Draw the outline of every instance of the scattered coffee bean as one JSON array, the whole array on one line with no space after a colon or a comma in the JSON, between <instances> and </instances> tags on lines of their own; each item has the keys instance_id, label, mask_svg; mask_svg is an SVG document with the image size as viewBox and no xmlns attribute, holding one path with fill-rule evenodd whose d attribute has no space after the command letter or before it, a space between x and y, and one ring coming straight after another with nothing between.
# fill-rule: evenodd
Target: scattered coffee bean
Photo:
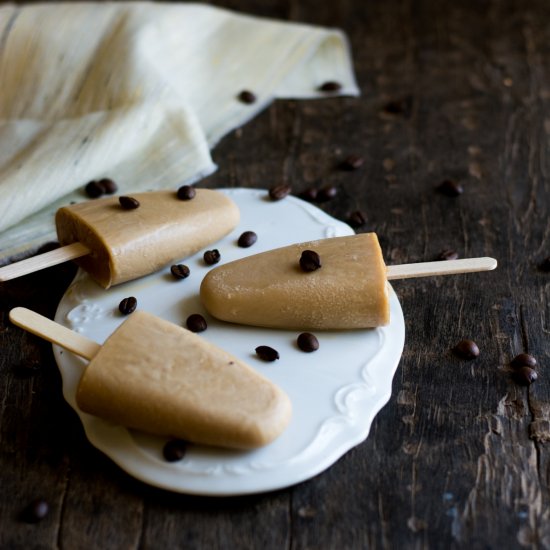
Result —
<instances>
[{"instance_id":1,"label":"scattered coffee bean","mask_svg":"<svg viewBox=\"0 0 550 550\"><path fill-rule=\"evenodd\" d=\"M311 272L316 270L321 267L321 263L320 256L315 251L309 250L304 250L302 253L299 261L301 269L305 272Z\"/></svg>"},{"instance_id":2,"label":"scattered coffee bean","mask_svg":"<svg viewBox=\"0 0 550 550\"><path fill-rule=\"evenodd\" d=\"M546 259L542 261L539 265L539 269L544 272L550 272L550 257L547 257Z\"/></svg>"},{"instance_id":3,"label":"scattered coffee bean","mask_svg":"<svg viewBox=\"0 0 550 550\"><path fill-rule=\"evenodd\" d=\"M118 187L116 183L111 179L107 178L102 178L104 179L99 180L98 185L102 188L104 193L109 194L114 194L118 189Z\"/></svg>"},{"instance_id":4,"label":"scattered coffee bean","mask_svg":"<svg viewBox=\"0 0 550 550\"><path fill-rule=\"evenodd\" d=\"M189 200L193 199L196 195L196 191L194 187L190 185L186 185L182 186L178 189L177 194L178 199L186 201Z\"/></svg>"},{"instance_id":5,"label":"scattered coffee bean","mask_svg":"<svg viewBox=\"0 0 550 550\"><path fill-rule=\"evenodd\" d=\"M474 341L468 339L464 339L459 342L453 349L454 353L460 358L468 360L472 360L478 357L480 353L480 351L477 345Z\"/></svg>"},{"instance_id":6,"label":"scattered coffee bean","mask_svg":"<svg viewBox=\"0 0 550 550\"><path fill-rule=\"evenodd\" d=\"M333 81L327 81L318 87L318 90L324 92L337 92L341 90L342 86L339 82Z\"/></svg>"},{"instance_id":7,"label":"scattered coffee bean","mask_svg":"<svg viewBox=\"0 0 550 550\"><path fill-rule=\"evenodd\" d=\"M353 211L348 218L347 223L353 228L358 228L364 226L366 222L366 217L363 212L359 211Z\"/></svg>"},{"instance_id":8,"label":"scattered coffee bean","mask_svg":"<svg viewBox=\"0 0 550 550\"><path fill-rule=\"evenodd\" d=\"M238 98L241 102L246 104L250 104L254 103L257 99L255 94L253 92L246 90L244 90L239 93Z\"/></svg>"},{"instance_id":9,"label":"scattered coffee bean","mask_svg":"<svg viewBox=\"0 0 550 550\"><path fill-rule=\"evenodd\" d=\"M269 190L269 198L274 201L282 200L284 198L289 195L292 189L290 185L286 184L282 184L271 187Z\"/></svg>"},{"instance_id":10,"label":"scattered coffee bean","mask_svg":"<svg viewBox=\"0 0 550 550\"><path fill-rule=\"evenodd\" d=\"M174 278L179 279L183 279L187 278L190 274L190 270L187 265L181 264L176 264L171 266L170 271Z\"/></svg>"},{"instance_id":11,"label":"scattered coffee bean","mask_svg":"<svg viewBox=\"0 0 550 550\"><path fill-rule=\"evenodd\" d=\"M192 332L197 333L205 331L207 328L207 323L205 319L202 315L198 314L192 314L187 318L186 323L188 329Z\"/></svg>"},{"instance_id":12,"label":"scattered coffee bean","mask_svg":"<svg viewBox=\"0 0 550 550\"><path fill-rule=\"evenodd\" d=\"M462 194L464 191L463 187L457 182L453 180L446 179L437 186L437 190L441 193L447 196L452 197L456 197Z\"/></svg>"},{"instance_id":13,"label":"scattered coffee bean","mask_svg":"<svg viewBox=\"0 0 550 550\"><path fill-rule=\"evenodd\" d=\"M129 210L136 209L140 206L140 204L138 200L132 197L126 196L123 196L119 197L119 203L121 207L125 210Z\"/></svg>"},{"instance_id":14,"label":"scattered coffee bean","mask_svg":"<svg viewBox=\"0 0 550 550\"><path fill-rule=\"evenodd\" d=\"M221 258L221 256L218 249L214 249L212 250L208 250L204 253L203 258L206 264L209 265L213 265L219 262Z\"/></svg>"},{"instance_id":15,"label":"scattered coffee bean","mask_svg":"<svg viewBox=\"0 0 550 550\"><path fill-rule=\"evenodd\" d=\"M49 512L49 505L47 501L43 499L36 499L29 503L23 511L21 515L21 519L26 522L31 523L36 523L40 521L46 517Z\"/></svg>"},{"instance_id":16,"label":"scattered coffee bean","mask_svg":"<svg viewBox=\"0 0 550 550\"><path fill-rule=\"evenodd\" d=\"M268 346L260 346L255 348L256 353L260 359L270 362L274 361L279 359L279 353L274 349Z\"/></svg>"},{"instance_id":17,"label":"scattered coffee bean","mask_svg":"<svg viewBox=\"0 0 550 550\"><path fill-rule=\"evenodd\" d=\"M533 368L537 366L537 361L535 357L529 354L525 353L521 353L513 358L511 362L510 361L510 366L515 369L519 369L524 366Z\"/></svg>"},{"instance_id":18,"label":"scattered coffee bean","mask_svg":"<svg viewBox=\"0 0 550 550\"><path fill-rule=\"evenodd\" d=\"M164 445L163 450L163 455L165 460L169 462L175 462L183 459L186 453L188 444L187 441L179 439L174 439L169 441Z\"/></svg>"},{"instance_id":19,"label":"scattered coffee bean","mask_svg":"<svg viewBox=\"0 0 550 550\"><path fill-rule=\"evenodd\" d=\"M516 383L527 386L536 381L538 377L537 372L533 369L527 366L523 366L514 373L513 377Z\"/></svg>"},{"instance_id":20,"label":"scattered coffee bean","mask_svg":"<svg viewBox=\"0 0 550 550\"><path fill-rule=\"evenodd\" d=\"M405 117L409 117L411 113L413 100L412 96L408 96L398 100L394 100L389 102L385 105L383 109L385 113L393 115L404 115Z\"/></svg>"},{"instance_id":21,"label":"scattered coffee bean","mask_svg":"<svg viewBox=\"0 0 550 550\"><path fill-rule=\"evenodd\" d=\"M124 315L128 315L135 311L137 304L137 299L132 296L123 299L119 304L119 311Z\"/></svg>"},{"instance_id":22,"label":"scattered coffee bean","mask_svg":"<svg viewBox=\"0 0 550 550\"><path fill-rule=\"evenodd\" d=\"M316 201L321 203L322 202L326 202L333 199L337 196L338 192L338 188L332 185L328 185L320 189L317 194Z\"/></svg>"},{"instance_id":23,"label":"scattered coffee bean","mask_svg":"<svg viewBox=\"0 0 550 550\"><path fill-rule=\"evenodd\" d=\"M319 349L319 344L318 340L314 334L308 332L304 332L299 335L297 339L297 344L300 349L305 352L311 352L315 351Z\"/></svg>"},{"instance_id":24,"label":"scattered coffee bean","mask_svg":"<svg viewBox=\"0 0 550 550\"><path fill-rule=\"evenodd\" d=\"M299 193L300 198L306 201L311 202L315 202L317 198L318 191L315 187L311 187Z\"/></svg>"},{"instance_id":25,"label":"scattered coffee bean","mask_svg":"<svg viewBox=\"0 0 550 550\"><path fill-rule=\"evenodd\" d=\"M89 198L97 198L104 194L104 190L103 186L99 184L99 182L93 180L86 184L85 188L85 192Z\"/></svg>"},{"instance_id":26,"label":"scattered coffee bean","mask_svg":"<svg viewBox=\"0 0 550 550\"><path fill-rule=\"evenodd\" d=\"M455 260L459 258L459 256L457 252L453 250L449 249L444 249L437 255L436 260L439 261L446 261Z\"/></svg>"},{"instance_id":27,"label":"scattered coffee bean","mask_svg":"<svg viewBox=\"0 0 550 550\"><path fill-rule=\"evenodd\" d=\"M364 163L364 158L357 155L350 155L344 159L339 165L342 170L353 171L359 169Z\"/></svg>"},{"instance_id":28,"label":"scattered coffee bean","mask_svg":"<svg viewBox=\"0 0 550 550\"><path fill-rule=\"evenodd\" d=\"M251 231L244 231L240 236L238 240L238 246L243 248L247 248L251 246L256 243L257 239L257 235L255 232Z\"/></svg>"}]
</instances>

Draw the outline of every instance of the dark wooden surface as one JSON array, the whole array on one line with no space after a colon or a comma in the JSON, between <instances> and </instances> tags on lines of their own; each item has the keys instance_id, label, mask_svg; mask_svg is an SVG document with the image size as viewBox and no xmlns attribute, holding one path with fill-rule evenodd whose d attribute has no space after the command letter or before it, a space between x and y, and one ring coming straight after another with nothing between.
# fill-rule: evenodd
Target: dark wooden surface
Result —
<instances>
[{"instance_id":1,"label":"dark wooden surface","mask_svg":"<svg viewBox=\"0 0 550 550\"><path fill-rule=\"evenodd\" d=\"M154 489L131 478L87 442L76 416L62 398L60 378L49 345L8 324L7 311L20 304L50 316L75 270L70 264L0 286L0 548L186 548L268 549L293 548L550 548L550 402L550 276L536 267L550 252L550 2L540 1L343 0L338 2L229 0L218 4L250 13L343 28L350 36L362 98L279 102L219 144L213 153L220 170L205 185L267 187L284 181L292 184L296 193L310 186L337 185L339 196L321 207L342 220L359 208L368 216L363 230L378 231L388 263L431 260L444 248L455 249L461 257L491 255L500 261L497 272L394 283L406 317L406 343L389 402L374 421L369 438L315 479L272 494L222 499L197 498ZM510 379L509 360L523 350L539 358L539 380L529 388L518 386ZM42 495L51 505L50 515L39 524L26 524L17 517L28 501ZM482 354L470 363L453 357L449 349L464 337L476 339ZM349 152L365 156L365 165L354 173L335 170L334 165ZM457 198L444 197L433 190L446 177L462 182L465 193ZM398 113L385 112L388 101L405 107Z\"/></svg>"}]
</instances>

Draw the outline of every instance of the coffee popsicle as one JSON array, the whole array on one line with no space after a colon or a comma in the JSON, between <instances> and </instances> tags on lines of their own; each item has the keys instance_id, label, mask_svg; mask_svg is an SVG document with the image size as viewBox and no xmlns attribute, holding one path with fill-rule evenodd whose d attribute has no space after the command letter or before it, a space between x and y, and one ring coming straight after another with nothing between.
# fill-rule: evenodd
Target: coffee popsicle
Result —
<instances>
[{"instance_id":1,"label":"coffee popsicle","mask_svg":"<svg viewBox=\"0 0 550 550\"><path fill-rule=\"evenodd\" d=\"M212 316L227 322L273 328L302 330L371 328L388 324L390 319L388 279L490 270L496 268L496 259L480 258L386 267L376 233L365 234L331 238L296 244L247 257L215 268L208 273L201 284L200 294L203 305ZM299 263L303 251L313 251L318 255L320 267L305 272Z\"/></svg>"},{"instance_id":2,"label":"coffee popsicle","mask_svg":"<svg viewBox=\"0 0 550 550\"><path fill-rule=\"evenodd\" d=\"M10 318L14 324L56 343L90 360L81 378L76 395L77 404L83 411L124 426L153 434L180 438L197 443L241 449L251 449L266 445L279 436L286 427L291 417L291 402L283 391L243 362L192 332L143 311L136 311L115 330L102 346L25 308L15 308L10 313Z\"/></svg>"},{"instance_id":3,"label":"coffee popsicle","mask_svg":"<svg viewBox=\"0 0 550 550\"><path fill-rule=\"evenodd\" d=\"M192 200L179 200L175 191L165 190L132 195L131 200L135 208L124 208L117 197L109 197L76 204L60 208L56 215L56 227L59 241L63 248L0 268L0 281L7 280L42 268L73 259L105 288L152 273L174 261L191 255L218 240L235 228L239 221L239 209L233 201L220 192L198 188Z\"/></svg>"}]
</instances>

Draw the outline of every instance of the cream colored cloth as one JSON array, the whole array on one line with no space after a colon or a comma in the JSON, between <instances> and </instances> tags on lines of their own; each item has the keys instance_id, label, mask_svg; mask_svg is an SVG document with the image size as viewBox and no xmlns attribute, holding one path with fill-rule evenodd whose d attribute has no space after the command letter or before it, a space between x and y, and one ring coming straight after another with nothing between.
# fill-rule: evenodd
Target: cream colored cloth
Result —
<instances>
[{"instance_id":1,"label":"cream colored cloth","mask_svg":"<svg viewBox=\"0 0 550 550\"><path fill-rule=\"evenodd\" d=\"M86 199L81 188L90 180L106 177L116 180L120 193L168 187L194 182L216 170L209 151L227 132L245 123L276 98L309 98L327 95L317 91L318 85L330 80L342 83L341 95L358 95L345 36L341 31L251 17L199 4L119 3L68 3L64 4L3 5L0 11L0 260L12 257L56 237L52 214L61 205ZM252 90L258 99L251 105L236 100L243 89Z\"/></svg>"}]
</instances>

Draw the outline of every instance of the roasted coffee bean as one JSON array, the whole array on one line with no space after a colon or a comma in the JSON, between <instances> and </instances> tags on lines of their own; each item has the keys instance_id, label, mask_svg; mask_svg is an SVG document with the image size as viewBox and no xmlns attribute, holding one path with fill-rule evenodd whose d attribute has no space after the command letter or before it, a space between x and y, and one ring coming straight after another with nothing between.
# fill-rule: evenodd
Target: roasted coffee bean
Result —
<instances>
[{"instance_id":1,"label":"roasted coffee bean","mask_svg":"<svg viewBox=\"0 0 550 550\"><path fill-rule=\"evenodd\" d=\"M302 253L299 261L301 269L305 272L311 272L321 268L321 262L320 257L315 251L309 250L304 250Z\"/></svg>"},{"instance_id":2,"label":"roasted coffee bean","mask_svg":"<svg viewBox=\"0 0 550 550\"><path fill-rule=\"evenodd\" d=\"M341 90L342 86L339 82L333 81L327 81L318 87L318 90L324 92L337 92Z\"/></svg>"},{"instance_id":3,"label":"roasted coffee bean","mask_svg":"<svg viewBox=\"0 0 550 550\"><path fill-rule=\"evenodd\" d=\"M116 183L111 179L107 178L102 178L104 179L99 180L98 185L102 187L104 193L109 194L114 194L118 189L118 187Z\"/></svg>"},{"instance_id":4,"label":"roasted coffee bean","mask_svg":"<svg viewBox=\"0 0 550 550\"><path fill-rule=\"evenodd\" d=\"M21 519L29 523L35 523L40 521L48 515L49 511L49 505L47 501L43 499L36 499L29 503L23 511L21 515Z\"/></svg>"},{"instance_id":5,"label":"roasted coffee bean","mask_svg":"<svg viewBox=\"0 0 550 550\"><path fill-rule=\"evenodd\" d=\"M132 296L123 299L119 305L119 311L124 315L128 315L135 311L137 304L137 299Z\"/></svg>"},{"instance_id":6,"label":"roasted coffee bean","mask_svg":"<svg viewBox=\"0 0 550 550\"><path fill-rule=\"evenodd\" d=\"M209 265L213 265L219 262L221 258L221 256L219 252L219 250L215 249L211 250L208 250L204 253L203 258L206 264Z\"/></svg>"},{"instance_id":7,"label":"roasted coffee bean","mask_svg":"<svg viewBox=\"0 0 550 550\"><path fill-rule=\"evenodd\" d=\"M452 197L456 197L460 195L464 192L463 186L454 180L446 179L437 186L437 190L441 193L447 196Z\"/></svg>"},{"instance_id":8,"label":"roasted coffee bean","mask_svg":"<svg viewBox=\"0 0 550 550\"><path fill-rule=\"evenodd\" d=\"M244 90L239 93L238 98L242 103L249 104L255 103L257 99L255 94L253 92L246 90Z\"/></svg>"},{"instance_id":9,"label":"roasted coffee bean","mask_svg":"<svg viewBox=\"0 0 550 550\"><path fill-rule=\"evenodd\" d=\"M129 210L136 209L140 206L140 204L138 200L132 197L126 196L123 196L119 197L119 203L121 207L125 210Z\"/></svg>"},{"instance_id":10,"label":"roasted coffee bean","mask_svg":"<svg viewBox=\"0 0 550 550\"><path fill-rule=\"evenodd\" d=\"M353 228L358 228L364 226L366 222L366 217L363 212L359 211L353 211L348 218L347 223Z\"/></svg>"},{"instance_id":11,"label":"roasted coffee bean","mask_svg":"<svg viewBox=\"0 0 550 550\"><path fill-rule=\"evenodd\" d=\"M544 272L550 272L550 257L548 257L539 264L539 269Z\"/></svg>"},{"instance_id":12,"label":"roasted coffee bean","mask_svg":"<svg viewBox=\"0 0 550 550\"><path fill-rule=\"evenodd\" d=\"M446 261L455 260L459 258L459 256L457 252L453 250L449 249L444 249L437 255L436 260L441 261Z\"/></svg>"},{"instance_id":13,"label":"roasted coffee bean","mask_svg":"<svg viewBox=\"0 0 550 550\"><path fill-rule=\"evenodd\" d=\"M413 99L411 95L401 99L391 101L386 104L383 108L384 112L388 114L395 115L402 115L408 118L411 114L412 110Z\"/></svg>"},{"instance_id":14,"label":"roasted coffee bean","mask_svg":"<svg viewBox=\"0 0 550 550\"><path fill-rule=\"evenodd\" d=\"M321 203L322 202L326 202L333 199L337 196L338 192L338 188L332 185L328 185L320 189L317 194L316 201Z\"/></svg>"},{"instance_id":15,"label":"roasted coffee bean","mask_svg":"<svg viewBox=\"0 0 550 550\"><path fill-rule=\"evenodd\" d=\"M315 351L319 349L319 344L318 340L314 334L308 332L304 332L299 335L297 339L297 344L300 349L305 352L311 352Z\"/></svg>"},{"instance_id":16,"label":"roasted coffee bean","mask_svg":"<svg viewBox=\"0 0 550 550\"><path fill-rule=\"evenodd\" d=\"M188 329L192 332L197 333L205 331L207 328L207 323L205 319L202 315L198 314L192 314L187 318L186 323Z\"/></svg>"},{"instance_id":17,"label":"roasted coffee bean","mask_svg":"<svg viewBox=\"0 0 550 550\"><path fill-rule=\"evenodd\" d=\"M286 184L281 184L271 187L269 190L269 198L274 201L281 200L291 193L292 189L290 185Z\"/></svg>"},{"instance_id":18,"label":"roasted coffee bean","mask_svg":"<svg viewBox=\"0 0 550 550\"><path fill-rule=\"evenodd\" d=\"M342 170L351 171L359 169L364 163L364 158L357 155L350 155L344 159L339 165Z\"/></svg>"},{"instance_id":19,"label":"roasted coffee bean","mask_svg":"<svg viewBox=\"0 0 550 550\"><path fill-rule=\"evenodd\" d=\"M535 357L529 354L525 353L521 353L513 358L511 362L510 361L510 366L515 369L519 369L524 366L533 368L537 366L537 361Z\"/></svg>"},{"instance_id":20,"label":"roasted coffee bean","mask_svg":"<svg viewBox=\"0 0 550 550\"><path fill-rule=\"evenodd\" d=\"M538 377L537 372L533 369L527 366L523 366L514 373L513 377L516 383L527 386L536 381Z\"/></svg>"},{"instance_id":21,"label":"roasted coffee bean","mask_svg":"<svg viewBox=\"0 0 550 550\"><path fill-rule=\"evenodd\" d=\"M89 198L97 198L101 196L105 193L103 186L98 182L93 180L86 184L85 188L85 192Z\"/></svg>"},{"instance_id":22,"label":"roasted coffee bean","mask_svg":"<svg viewBox=\"0 0 550 550\"><path fill-rule=\"evenodd\" d=\"M186 453L188 444L187 441L179 439L174 439L169 441L164 445L163 450L163 455L165 460L169 462L175 462L183 459Z\"/></svg>"},{"instance_id":23,"label":"roasted coffee bean","mask_svg":"<svg viewBox=\"0 0 550 550\"><path fill-rule=\"evenodd\" d=\"M478 357L480 353L480 351L477 345L474 341L468 339L464 339L459 342L453 349L454 353L460 358L468 360L472 360Z\"/></svg>"},{"instance_id":24,"label":"roasted coffee bean","mask_svg":"<svg viewBox=\"0 0 550 550\"><path fill-rule=\"evenodd\" d=\"M264 345L257 347L256 346L255 351L259 358L265 361L271 362L279 359L279 353L274 349L268 346L262 346Z\"/></svg>"},{"instance_id":25,"label":"roasted coffee bean","mask_svg":"<svg viewBox=\"0 0 550 550\"><path fill-rule=\"evenodd\" d=\"M186 185L182 186L178 189L177 194L178 199L186 201L189 200L193 199L196 195L196 191L194 187L189 185Z\"/></svg>"},{"instance_id":26,"label":"roasted coffee bean","mask_svg":"<svg viewBox=\"0 0 550 550\"><path fill-rule=\"evenodd\" d=\"M256 243L257 239L257 235L255 232L251 231L244 231L240 236L238 240L238 246L243 248L247 248L251 246Z\"/></svg>"},{"instance_id":27,"label":"roasted coffee bean","mask_svg":"<svg viewBox=\"0 0 550 550\"><path fill-rule=\"evenodd\" d=\"M300 198L306 201L311 202L315 202L317 198L318 191L315 187L311 187L299 193Z\"/></svg>"},{"instance_id":28,"label":"roasted coffee bean","mask_svg":"<svg viewBox=\"0 0 550 550\"><path fill-rule=\"evenodd\" d=\"M190 274L190 270L186 265L182 264L176 264L171 266L170 270L172 275L177 279L183 279L187 278Z\"/></svg>"}]
</instances>

